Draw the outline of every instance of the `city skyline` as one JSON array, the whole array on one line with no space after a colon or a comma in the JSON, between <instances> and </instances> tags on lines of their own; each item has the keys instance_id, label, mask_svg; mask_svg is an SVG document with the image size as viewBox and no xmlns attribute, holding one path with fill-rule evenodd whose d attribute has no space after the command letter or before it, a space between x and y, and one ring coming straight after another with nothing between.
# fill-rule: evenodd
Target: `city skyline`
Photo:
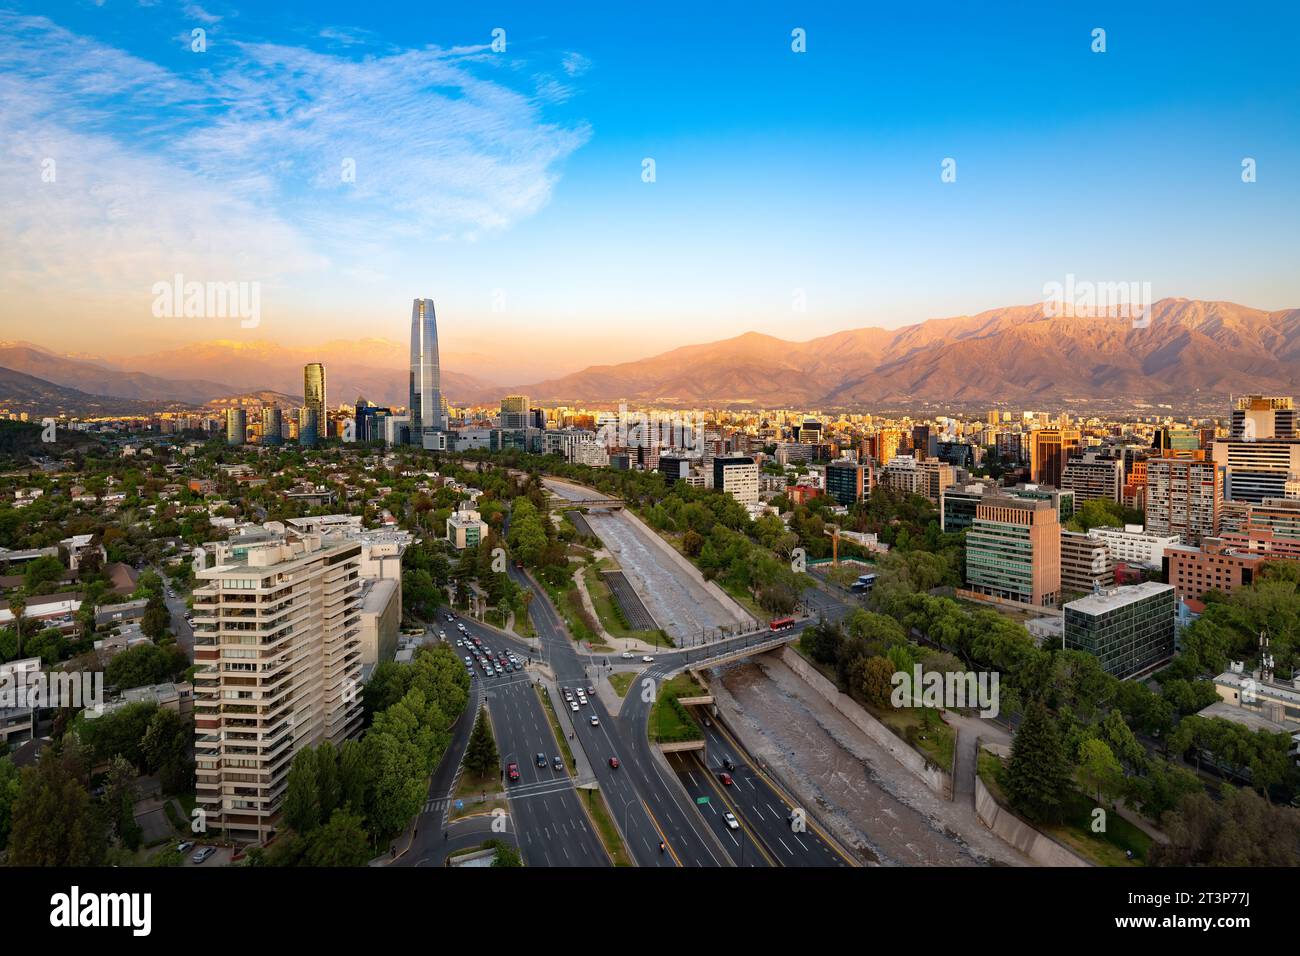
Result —
<instances>
[{"instance_id":1,"label":"city skyline","mask_svg":"<svg viewBox=\"0 0 1300 956\"><path fill-rule=\"evenodd\" d=\"M1298 216L1295 93L1281 66L1294 9L1201 30L1195 20L1102 4L1085 19L1058 11L949 11L915 31L917 15L894 11L878 19L814 6L797 17L763 10L741 24L693 11L695 33L657 25L633 39L594 9L558 22L531 12L444 15L425 37L396 12L346 10L351 30L329 23L343 11L320 6L267 13L222 6L113 7L119 28L99 9L70 4L2 14L6 147L0 181L16 205L0 241L9 296L0 311L7 338L38 325L49 348L120 355L143 337L163 349L220 337L253 342L347 337L383 321L418 289L438 288L441 308L465 320L444 334L445 353L482 352L494 333L501 352L532 358L548 375L753 330L803 340L843 329L904 324L1041 299L1045 286L1073 275L1092 282L1149 281L1156 295L1228 300L1269 310L1296 306L1300 287L1287 258L1289 226ZM248 328L236 317L154 317L147 289L178 274L191 281L259 283L260 320ZM1206 227L1232 237L1231 257L1204 239ZM806 53L793 52L792 30L806 31ZM1106 52L1092 52L1097 26L1106 28ZM192 52L192 29L205 30L204 52ZM492 50L495 28L505 29L505 51ZM643 182L643 160L654 160L655 182ZM956 181L942 181L946 159L955 160ZM1079 152L1080 141L1116 146ZM1243 183L1246 158L1258 177Z\"/></svg>"}]
</instances>

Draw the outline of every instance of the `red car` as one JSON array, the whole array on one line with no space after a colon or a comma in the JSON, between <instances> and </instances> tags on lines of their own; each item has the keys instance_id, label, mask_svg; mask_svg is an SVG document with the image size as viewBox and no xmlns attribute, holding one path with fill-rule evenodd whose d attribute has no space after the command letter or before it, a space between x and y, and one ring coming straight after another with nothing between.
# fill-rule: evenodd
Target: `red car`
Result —
<instances>
[{"instance_id":1,"label":"red car","mask_svg":"<svg viewBox=\"0 0 1300 956\"><path fill-rule=\"evenodd\" d=\"M507 765L507 776L510 781L518 781L520 778L520 773L517 763L512 762Z\"/></svg>"},{"instance_id":2,"label":"red car","mask_svg":"<svg viewBox=\"0 0 1300 956\"><path fill-rule=\"evenodd\" d=\"M719 778L723 785L731 786L733 782L731 774L726 772L719 773Z\"/></svg>"},{"instance_id":3,"label":"red car","mask_svg":"<svg viewBox=\"0 0 1300 956\"><path fill-rule=\"evenodd\" d=\"M620 765L619 759L613 756L609 758L609 766L614 769L618 769Z\"/></svg>"}]
</instances>

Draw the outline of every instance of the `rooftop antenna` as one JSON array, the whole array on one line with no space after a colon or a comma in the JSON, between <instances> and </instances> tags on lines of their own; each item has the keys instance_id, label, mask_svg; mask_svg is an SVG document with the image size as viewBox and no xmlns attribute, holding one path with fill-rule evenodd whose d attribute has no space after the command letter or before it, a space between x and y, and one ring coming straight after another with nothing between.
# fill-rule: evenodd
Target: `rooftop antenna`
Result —
<instances>
[{"instance_id":1,"label":"rooftop antenna","mask_svg":"<svg viewBox=\"0 0 1300 956\"><path fill-rule=\"evenodd\" d=\"M1262 628L1259 637L1261 656L1261 677L1264 682L1272 682L1273 678L1273 670L1274 660L1271 654L1268 650L1269 644L1269 640L1266 628Z\"/></svg>"}]
</instances>

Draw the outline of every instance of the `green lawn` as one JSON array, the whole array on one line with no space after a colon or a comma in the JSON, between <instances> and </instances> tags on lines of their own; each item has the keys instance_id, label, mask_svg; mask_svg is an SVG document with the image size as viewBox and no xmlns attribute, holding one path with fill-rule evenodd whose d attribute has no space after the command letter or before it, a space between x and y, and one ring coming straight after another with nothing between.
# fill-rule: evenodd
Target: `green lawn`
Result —
<instances>
[{"instance_id":1,"label":"green lawn","mask_svg":"<svg viewBox=\"0 0 1300 956\"><path fill-rule=\"evenodd\" d=\"M948 773L953 772L956 732L942 720L937 711L931 708L878 708L866 706L867 710L898 736Z\"/></svg>"},{"instance_id":2,"label":"green lawn","mask_svg":"<svg viewBox=\"0 0 1300 956\"><path fill-rule=\"evenodd\" d=\"M449 820L455 820L466 816L491 812L495 809L508 810L507 796L501 789L503 785L499 774L477 775L465 769L453 796L453 801L457 799L464 801L464 809L457 810L453 802L449 815Z\"/></svg>"},{"instance_id":3,"label":"green lawn","mask_svg":"<svg viewBox=\"0 0 1300 956\"><path fill-rule=\"evenodd\" d=\"M649 717L647 728L648 736L652 741L659 740L673 742L702 739L702 732L700 728L675 698L682 696L688 697L703 695L706 691L687 673L682 673L659 686L656 698Z\"/></svg>"},{"instance_id":4,"label":"green lawn","mask_svg":"<svg viewBox=\"0 0 1300 956\"><path fill-rule=\"evenodd\" d=\"M1054 823L1032 823L1036 828L1086 858L1101 866L1143 866L1153 841L1147 834L1112 810L1108 810L1105 817L1106 829L1103 833L1092 832L1093 812L1097 805L1095 800L1077 790L1071 790L1065 798L1061 821ZM1006 766L1001 758L981 749L978 764L978 774L1002 806L1010 806L1003 783ZM1133 860L1127 858L1126 851L1132 850Z\"/></svg>"},{"instance_id":5,"label":"green lawn","mask_svg":"<svg viewBox=\"0 0 1300 956\"><path fill-rule=\"evenodd\" d=\"M618 672L610 675L609 680L614 689L620 698L625 697L628 689L637 676L635 672Z\"/></svg>"},{"instance_id":6,"label":"green lawn","mask_svg":"<svg viewBox=\"0 0 1300 956\"><path fill-rule=\"evenodd\" d=\"M627 850L621 835L613 820L608 804L603 794L597 787L586 788L585 803L591 814L600 838L616 867L630 867L634 865Z\"/></svg>"}]
</instances>

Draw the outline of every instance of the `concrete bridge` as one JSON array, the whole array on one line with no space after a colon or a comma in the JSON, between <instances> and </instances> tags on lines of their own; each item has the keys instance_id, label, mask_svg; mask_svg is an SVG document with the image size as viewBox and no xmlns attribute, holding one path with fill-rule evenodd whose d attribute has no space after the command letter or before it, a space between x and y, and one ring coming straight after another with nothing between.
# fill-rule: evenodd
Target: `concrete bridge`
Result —
<instances>
[{"instance_id":1,"label":"concrete bridge","mask_svg":"<svg viewBox=\"0 0 1300 956\"><path fill-rule=\"evenodd\" d=\"M589 498L587 499L554 499L551 505L562 510L591 509L621 510L625 504L624 500L613 498Z\"/></svg>"}]
</instances>

